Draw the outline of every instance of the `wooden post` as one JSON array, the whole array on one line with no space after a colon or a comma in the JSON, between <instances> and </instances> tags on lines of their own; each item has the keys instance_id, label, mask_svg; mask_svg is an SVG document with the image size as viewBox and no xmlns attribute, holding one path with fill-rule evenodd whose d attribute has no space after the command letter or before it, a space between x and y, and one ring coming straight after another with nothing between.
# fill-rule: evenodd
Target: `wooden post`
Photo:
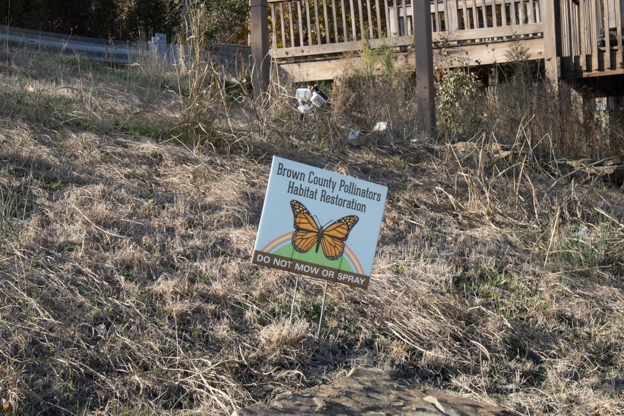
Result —
<instances>
[{"instance_id":1,"label":"wooden post","mask_svg":"<svg viewBox=\"0 0 624 416\"><path fill-rule=\"evenodd\" d=\"M431 134L436 125L434 93L432 37L430 0L413 0L413 7L414 31L415 48L417 95L418 111L418 130L427 134Z\"/></svg>"},{"instance_id":2,"label":"wooden post","mask_svg":"<svg viewBox=\"0 0 624 416\"><path fill-rule=\"evenodd\" d=\"M546 77L556 91L557 90L558 76L557 53L557 40L555 16L555 0L542 0L545 7L543 15L544 33L543 37L544 41L545 68L546 72Z\"/></svg>"},{"instance_id":3,"label":"wooden post","mask_svg":"<svg viewBox=\"0 0 624 416\"><path fill-rule=\"evenodd\" d=\"M262 95L267 90L269 82L270 62L268 39L268 19L267 0L251 0L251 8L250 12L251 24L251 34L252 60L253 69L252 78L252 83L254 98L257 102L263 102Z\"/></svg>"}]
</instances>

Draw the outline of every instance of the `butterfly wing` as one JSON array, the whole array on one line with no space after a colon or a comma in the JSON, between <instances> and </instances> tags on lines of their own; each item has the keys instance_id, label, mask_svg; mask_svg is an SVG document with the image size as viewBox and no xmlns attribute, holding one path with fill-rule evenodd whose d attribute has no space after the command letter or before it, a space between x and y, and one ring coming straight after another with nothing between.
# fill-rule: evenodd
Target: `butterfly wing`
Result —
<instances>
[{"instance_id":1,"label":"butterfly wing","mask_svg":"<svg viewBox=\"0 0 624 416\"><path fill-rule=\"evenodd\" d=\"M351 215L342 218L336 221L323 230L321 241L321 245L325 256L330 260L336 260L344 253L345 243L352 228L356 225L359 220L359 217Z\"/></svg>"},{"instance_id":2,"label":"butterfly wing","mask_svg":"<svg viewBox=\"0 0 624 416\"><path fill-rule=\"evenodd\" d=\"M305 206L296 200L292 200L290 203L294 218L294 227L295 231L292 236L291 242L293 247L297 252L304 253L308 251L317 243L319 228L312 216Z\"/></svg>"}]
</instances>

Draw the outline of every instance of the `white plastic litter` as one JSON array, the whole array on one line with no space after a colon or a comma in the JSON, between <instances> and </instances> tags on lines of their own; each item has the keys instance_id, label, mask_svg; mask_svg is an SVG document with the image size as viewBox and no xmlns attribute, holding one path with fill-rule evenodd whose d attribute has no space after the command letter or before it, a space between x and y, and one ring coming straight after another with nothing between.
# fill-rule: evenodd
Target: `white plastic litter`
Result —
<instances>
[{"instance_id":1,"label":"white plastic litter","mask_svg":"<svg viewBox=\"0 0 624 416\"><path fill-rule=\"evenodd\" d=\"M315 105L318 109L319 108L327 103L327 102L321 95L316 92L315 91L312 95L310 100L314 106Z\"/></svg>"},{"instance_id":2,"label":"white plastic litter","mask_svg":"<svg viewBox=\"0 0 624 416\"><path fill-rule=\"evenodd\" d=\"M383 131L387 130L388 124L387 122L377 122L373 127L373 131Z\"/></svg>"},{"instance_id":3,"label":"white plastic litter","mask_svg":"<svg viewBox=\"0 0 624 416\"><path fill-rule=\"evenodd\" d=\"M311 91L307 88L298 88L296 91L296 99L300 101L308 101L311 99L312 95Z\"/></svg>"},{"instance_id":4,"label":"white plastic litter","mask_svg":"<svg viewBox=\"0 0 624 416\"><path fill-rule=\"evenodd\" d=\"M302 114L309 114L313 113L313 111L310 105L306 104L300 104L297 108L298 111Z\"/></svg>"},{"instance_id":5,"label":"white plastic litter","mask_svg":"<svg viewBox=\"0 0 624 416\"><path fill-rule=\"evenodd\" d=\"M297 110L302 114L309 114L313 113L315 109L324 106L327 102L323 96L316 91L312 92L309 88L297 88L295 96L298 100L298 104Z\"/></svg>"},{"instance_id":6,"label":"white plastic litter","mask_svg":"<svg viewBox=\"0 0 624 416\"><path fill-rule=\"evenodd\" d=\"M359 135L361 131L359 130L350 130L350 131L347 138L348 141L355 141L358 136Z\"/></svg>"}]
</instances>

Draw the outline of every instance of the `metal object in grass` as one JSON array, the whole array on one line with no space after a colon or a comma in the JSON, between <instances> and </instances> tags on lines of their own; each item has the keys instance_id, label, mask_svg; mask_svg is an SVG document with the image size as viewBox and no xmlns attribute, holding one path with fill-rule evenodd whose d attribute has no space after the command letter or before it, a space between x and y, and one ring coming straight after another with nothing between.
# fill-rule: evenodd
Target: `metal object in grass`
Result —
<instances>
[{"instance_id":1,"label":"metal object in grass","mask_svg":"<svg viewBox=\"0 0 624 416\"><path fill-rule=\"evenodd\" d=\"M325 281L325 284L323 298L320 315L317 332L316 336L317 340L319 337L322 324L323 315L325 302L326 294L327 293L328 281Z\"/></svg>"},{"instance_id":2,"label":"metal object in grass","mask_svg":"<svg viewBox=\"0 0 624 416\"><path fill-rule=\"evenodd\" d=\"M314 89L306 88L297 88L295 96L298 101L298 105L297 109L300 114L298 119L302 119L305 114L312 114L318 109L326 105L327 103L327 97L320 91Z\"/></svg>"},{"instance_id":3,"label":"metal object in grass","mask_svg":"<svg viewBox=\"0 0 624 416\"><path fill-rule=\"evenodd\" d=\"M292 302L291 304L291 308L289 322L289 332L290 332L294 307L296 295L299 278L299 277L297 274L295 285Z\"/></svg>"},{"instance_id":4,"label":"metal object in grass","mask_svg":"<svg viewBox=\"0 0 624 416\"><path fill-rule=\"evenodd\" d=\"M114 64L128 64L135 63L145 56L150 56L156 60L172 64L180 60L180 46L173 44L167 44L166 35L157 33L146 45L139 42L109 40L45 32L0 25L0 40L5 48L12 51L25 50L31 53L55 56L72 57L86 57L93 61L99 61Z\"/></svg>"},{"instance_id":5,"label":"metal object in grass","mask_svg":"<svg viewBox=\"0 0 624 416\"><path fill-rule=\"evenodd\" d=\"M320 335L320 331L322 326L322 322L324 310L326 296L328 284L328 281L325 282L323 297L320 314L317 331L316 338L318 339ZM297 289L298 285L299 276L297 276L294 289L292 302L291 303L291 308L289 322L289 333L290 331L292 322L292 318L294 310L294 306L295 302Z\"/></svg>"}]
</instances>

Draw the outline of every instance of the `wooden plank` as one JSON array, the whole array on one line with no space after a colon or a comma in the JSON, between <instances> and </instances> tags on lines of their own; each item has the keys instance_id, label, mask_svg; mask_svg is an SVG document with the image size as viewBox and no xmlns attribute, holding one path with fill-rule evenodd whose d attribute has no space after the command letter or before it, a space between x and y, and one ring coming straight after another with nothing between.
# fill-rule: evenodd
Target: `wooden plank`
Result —
<instances>
[{"instance_id":1,"label":"wooden plank","mask_svg":"<svg viewBox=\"0 0 624 416\"><path fill-rule=\"evenodd\" d=\"M563 75L566 78L575 78L577 79L584 78L601 77L615 75L624 75L624 68L617 68L612 70L596 71L591 71L589 72L585 71L581 71L574 73L564 72Z\"/></svg>"},{"instance_id":2,"label":"wooden plank","mask_svg":"<svg viewBox=\"0 0 624 416\"><path fill-rule=\"evenodd\" d=\"M362 10L362 0L357 0L358 10L359 21L360 31L360 38L364 40L365 35L364 24L364 16Z\"/></svg>"},{"instance_id":3,"label":"wooden plank","mask_svg":"<svg viewBox=\"0 0 624 416\"><path fill-rule=\"evenodd\" d=\"M352 58L343 58L296 63L280 63L279 68L289 74L292 82L301 82L334 79L342 75L344 71L356 67L361 64L361 58L356 57ZM470 45L444 50L452 57L458 58L450 64L455 67L461 67L467 65L487 65L506 62L509 49L513 42L502 42L488 45ZM539 38L529 38L524 43L530 60L544 59L543 40ZM414 70L415 54L411 53L397 53L393 55L393 61L396 69ZM381 74L381 65L376 70ZM434 50L434 54L439 54L440 50ZM413 37L410 43L414 43Z\"/></svg>"},{"instance_id":4,"label":"wooden plank","mask_svg":"<svg viewBox=\"0 0 624 416\"><path fill-rule=\"evenodd\" d=\"M326 35L326 41L327 44L331 43L330 39L330 35L329 18L327 8L327 0L323 0L323 17L324 27Z\"/></svg>"},{"instance_id":5,"label":"wooden plank","mask_svg":"<svg viewBox=\"0 0 624 416\"><path fill-rule=\"evenodd\" d=\"M536 19L535 23L540 23L542 22L541 13L541 7L542 9L541 1L538 0L535 4L535 19Z\"/></svg>"},{"instance_id":6,"label":"wooden plank","mask_svg":"<svg viewBox=\"0 0 624 416\"><path fill-rule=\"evenodd\" d=\"M474 21L473 25L473 29L479 29L478 11L477 4L476 6L476 1L473 0L472 2L473 20Z\"/></svg>"},{"instance_id":7,"label":"wooden plank","mask_svg":"<svg viewBox=\"0 0 624 416\"><path fill-rule=\"evenodd\" d=\"M592 29L592 25L591 21L593 16L591 8L592 8L590 0L582 0L584 5L584 12L586 17L584 27L585 25L585 41L586 55L590 55L588 63L586 57L586 66L585 70L588 71L591 66L592 44L592 36L593 38Z\"/></svg>"},{"instance_id":8,"label":"wooden plank","mask_svg":"<svg viewBox=\"0 0 624 416\"><path fill-rule=\"evenodd\" d=\"M340 40L338 40L338 17L335 15L338 13L338 9L336 7L336 0L332 0L332 14L334 22L334 42L340 42Z\"/></svg>"},{"instance_id":9,"label":"wooden plank","mask_svg":"<svg viewBox=\"0 0 624 416\"><path fill-rule=\"evenodd\" d=\"M334 33L334 40L336 43L339 42L338 28L337 15L337 10L335 0L332 0L332 13L333 17Z\"/></svg>"},{"instance_id":10,"label":"wooden plank","mask_svg":"<svg viewBox=\"0 0 624 416\"><path fill-rule=\"evenodd\" d=\"M348 32L346 16L345 5L345 0L341 0L341 8L343 24L343 35L344 39L343 40L344 42L348 42L349 38L348 37Z\"/></svg>"},{"instance_id":11,"label":"wooden plank","mask_svg":"<svg viewBox=\"0 0 624 416\"><path fill-rule=\"evenodd\" d=\"M569 56L568 50L567 31L567 17L565 9L566 7L566 0L560 0L559 3L560 28L561 40L561 57L565 57Z\"/></svg>"},{"instance_id":12,"label":"wooden plank","mask_svg":"<svg viewBox=\"0 0 624 416\"><path fill-rule=\"evenodd\" d=\"M570 59L570 70L574 72L574 14L574 10L572 0L563 0L566 4L568 15L568 40L570 43L570 57L573 59Z\"/></svg>"},{"instance_id":13,"label":"wooden plank","mask_svg":"<svg viewBox=\"0 0 624 416\"><path fill-rule=\"evenodd\" d=\"M580 9L581 9L576 1L572 4L572 8L574 11L574 56L581 56L581 26Z\"/></svg>"},{"instance_id":14,"label":"wooden plank","mask_svg":"<svg viewBox=\"0 0 624 416\"><path fill-rule=\"evenodd\" d=\"M537 23L532 25L525 25L521 28L517 27L513 29L511 26L473 30L461 30L450 34L443 32L436 32L432 34L432 43L440 42L444 40L457 41L470 41L476 38L481 39L511 37L514 35L522 35L544 33L544 24ZM359 46L357 41L339 43L325 44L319 46L303 47L280 49L271 52L272 58L277 59L295 57L311 56L315 55L341 53L359 50ZM410 36L404 36L394 39L392 44L397 47L406 46L414 45L414 38ZM489 42L486 44L475 44L473 45L489 49L506 48L509 42ZM370 41L371 48L379 47L387 43L385 40L375 39ZM543 40L539 38L530 38L535 40L543 43Z\"/></svg>"},{"instance_id":15,"label":"wooden plank","mask_svg":"<svg viewBox=\"0 0 624 416\"><path fill-rule=\"evenodd\" d=\"M624 55L623 57L624 52L622 34L622 11L621 0L615 0L615 13L616 23L617 45L616 64L616 68L621 68L624 61Z\"/></svg>"},{"instance_id":16,"label":"wooden plank","mask_svg":"<svg viewBox=\"0 0 624 416\"><path fill-rule=\"evenodd\" d=\"M311 14L309 5L309 1L305 0L306 15L307 21L308 44L311 47L313 43L313 38L311 20Z\"/></svg>"},{"instance_id":17,"label":"wooden plank","mask_svg":"<svg viewBox=\"0 0 624 416\"><path fill-rule=\"evenodd\" d=\"M569 7L571 0L561 0L562 8L563 6L562 17L563 22L565 25L565 45L566 54L561 56L572 56L571 23L570 19L571 15L569 9ZM569 61L573 64L573 60Z\"/></svg>"},{"instance_id":18,"label":"wooden plank","mask_svg":"<svg viewBox=\"0 0 624 416\"><path fill-rule=\"evenodd\" d=\"M321 37L320 23L318 11L318 0L313 0L314 6L315 22L316 30L316 34L317 44L321 46L322 40L321 42L322 35Z\"/></svg>"},{"instance_id":19,"label":"wooden plank","mask_svg":"<svg viewBox=\"0 0 624 416\"><path fill-rule=\"evenodd\" d=\"M275 4L272 3L270 6L271 6L271 11L272 41L272 46L271 44L272 49L277 49L277 43L276 24L276 19Z\"/></svg>"},{"instance_id":20,"label":"wooden plank","mask_svg":"<svg viewBox=\"0 0 624 416\"><path fill-rule=\"evenodd\" d=\"M383 35L382 34L381 19L380 8L379 0L375 0L376 7L377 27L377 37L378 39L382 38Z\"/></svg>"},{"instance_id":21,"label":"wooden plank","mask_svg":"<svg viewBox=\"0 0 624 416\"><path fill-rule=\"evenodd\" d=\"M609 11L609 16L608 27L611 29L616 29L616 24L615 5L616 1L614 0L610 0L608 1Z\"/></svg>"},{"instance_id":22,"label":"wooden plank","mask_svg":"<svg viewBox=\"0 0 624 416\"><path fill-rule=\"evenodd\" d=\"M384 0L385 23L385 36L388 37L390 36L390 24L389 15L388 0Z\"/></svg>"},{"instance_id":23,"label":"wooden plank","mask_svg":"<svg viewBox=\"0 0 624 416\"><path fill-rule=\"evenodd\" d=\"M254 99L256 104L263 105L265 96L264 93L268 89L270 69L269 48L268 42L269 38L269 32L267 2L266 0L251 0L250 6L251 40L252 58L252 66L253 70L252 75L252 80Z\"/></svg>"},{"instance_id":24,"label":"wooden plank","mask_svg":"<svg viewBox=\"0 0 624 416\"><path fill-rule=\"evenodd\" d=\"M418 130L423 133L430 135L436 126L434 81L433 68L432 35L432 30L430 26L430 0L412 0L412 10L414 18L414 27L415 57L416 73ZM407 9L403 9L405 21L407 22Z\"/></svg>"},{"instance_id":25,"label":"wooden plank","mask_svg":"<svg viewBox=\"0 0 624 416\"><path fill-rule=\"evenodd\" d=\"M562 57L570 56L571 51L570 50L570 42L569 23L568 2L570 0L560 0L561 8L561 16L563 28L563 33L562 38L565 46L563 50Z\"/></svg>"},{"instance_id":26,"label":"wooden plank","mask_svg":"<svg viewBox=\"0 0 624 416\"><path fill-rule=\"evenodd\" d=\"M398 0L393 0L394 7L393 10L394 15L395 19L395 27L396 33L393 33L393 36L400 36L399 16L398 11Z\"/></svg>"},{"instance_id":27,"label":"wooden plank","mask_svg":"<svg viewBox=\"0 0 624 416\"><path fill-rule=\"evenodd\" d=\"M456 15L453 11L453 4L455 0L445 0L444 5L444 10L445 30L446 32L453 31L457 30L455 23L456 19Z\"/></svg>"},{"instance_id":28,"label":"wooden plank","mask_svg":"<svg viewBox=\"0 0 624 416\"><path fill-rule=\"evenodd\" d=\"M356 26L356 16L354 11L354 7L353 0L349 0L350 4L350 10L351 14L350 14L352 26L352 38L353 42L358 40Z\"/></svg>"},{"instance_id":29,"label":"wooden plank","mask_svg":"<svg viewBox=\"0 0 624 416\"><path fill-rule=\"evenodd\" d=\"M281 31L282 44L282 48L286 48L285 28L284 13L284 6L283 2L279 3L280 11Z\"/></svg>"},{"instance_id":30,"label":"wooden plank","mask_svg":"<svg viewBox=\"0 0 624 416\"><path fill-rule=\"evenodd\" d=\"M507 26L507 17L505 0L503 0L502 4L501 5L501 16L502 26Z\"/></svg>"},{"instance_id":31,"label":"wooden plank","mask_svg":"<svg viewBox=\"0 0 624 416\"><path fill-rule=\"evenodd\" d=\"M525 25L521 28L519 27L513 28L510 26L493 28L462 30L449 34L433 33L433 42L439 42L445 39L452 41L462 41L478 39L485 39L507 37L517 35L521 36L530 34L537 35L544 32L544 23L537 23L530 25ZM486 42L490 44L494 42ZM506 42L501 42L499 43L503 44Z\"/></svg>"},{"instance_id":32,"label":"wooden plank","mask_svg":"<svg viewBox=\"0 0 624 416\"><path fill-rule=\"evenodd\" d=\"M482 8L483 26L483 28L487 28L488 27L487 22L487 13L486 0L481 0Z\"/></svg>"},{"instance_id":33,"label":"wooden plank","mask_svg":"<svg viewBox=\"0 0 624 416\"><path fill-rule=\"evenodd\" d=\"M371 0L366 0L366 6L368 18L369 34L369 39L374 39L373 24L372 15L371 4Z\"/></svg>"},{"instance_id":34,"label":"wooden plank","mask_svg":"<svg viewBox=\"0 0 624 416\"><path fill-rule=\"evenodd\" d=\"M288 1L288 10L289 14L288 17L290 29L290 39L291 47L295 47L295 43L294 28L293 16L292 1Z\"/></svg>"},{"instance_id":35,"label":"wooden plank","mask_svg":"<svg viewBox=\"0 0 624 416\"><path fill-rule=\"evenodd\" d=\"M558 81L557 52L556 38L555 9L554 0L544 0L545 7L544 32L543 45L544 57L545 61L546 79L550 82L552 87L557 91Z\"/></svg>"},{"instance_id":36,"label":"wooden plank","mask_svg":"<svg viewBox=\"0 0 624 416\"><path fill-rule=\"evenodd\" d=\"M304 47L304 39L303 35L304 31L303 29L302 12L301 1L297 1L298 23L299 30L300 46Z\"/></svg>"},{"instance_id":37,"label":"wooden plank","mask_svg":"<svg viewBox=\"0 0 624 416\"><path fill-rule=\"evenodd\" d=\"M605 55L605 69L611 69L611 47L609 29L609 21L610 23L609 14L609 0L604 0L604 22L607 22L604 26Z\"/></svg>"},{"instance_id":38,"label":"wooden plank","mask_svg":"<svg viewBox=\"0 0 624 416\"><path fill-rule=\"evenodd\" d=\"M580 52L580 64L582 72L587 70L586 55L587 28L586 9L586 0L579 0L580 2L579 6L580 22L579 34Z\"/></svg>"},{"instance_id":39,"label":"wooden plank","mask_svg":"<svg viewBox=\"0 0 624 416\"><path fill-rule=\"evenodd\" d=\"M478 65L487 65L497 63L504 63L509 62L509 47L515 43L512 41L481 44L469 44L465 46L449 48L444 51L451 58L455 57L459 61L456 66L467 65L473 66ZM527 48L528 60L544 59L544 40L540 38L528 38L523 41L523 46Z\"/></svg>"},{"instance_id":40,"label":"wooden plank","mask_svg":"<svg viewBox=\"0 0 624 416\"><path fill-rule=\"evenodd\" d=\"M598 43L599 33L598 29L597 0L590 0L591 9L591 24L590 28L591 32L592 58L592 71L598 71Z\"/></svg>"}]
</instances>

